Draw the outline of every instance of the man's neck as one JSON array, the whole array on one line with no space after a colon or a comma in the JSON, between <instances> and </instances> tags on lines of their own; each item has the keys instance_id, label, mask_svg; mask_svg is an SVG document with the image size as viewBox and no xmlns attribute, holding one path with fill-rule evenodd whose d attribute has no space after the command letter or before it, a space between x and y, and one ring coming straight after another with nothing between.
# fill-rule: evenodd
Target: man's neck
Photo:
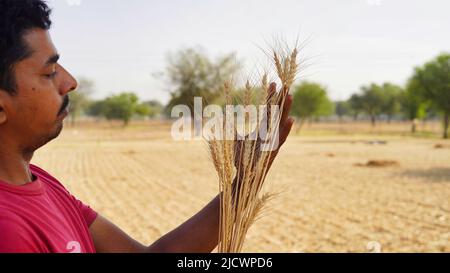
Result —
<instances>
[{"instance_id":1,"label":"man's neck","mask_svg":"<svg viewBox=\"0 0 450 273\"><path fill-rule=\"evenodd\" d=\"M32 181L33 179L29 166L29 163L32 157L32 153L30 154L26 154L12 150L11 146L7 147L0 147L0 180L7 183L15 185L23 185Z\"/></svg>"}]
</instances>

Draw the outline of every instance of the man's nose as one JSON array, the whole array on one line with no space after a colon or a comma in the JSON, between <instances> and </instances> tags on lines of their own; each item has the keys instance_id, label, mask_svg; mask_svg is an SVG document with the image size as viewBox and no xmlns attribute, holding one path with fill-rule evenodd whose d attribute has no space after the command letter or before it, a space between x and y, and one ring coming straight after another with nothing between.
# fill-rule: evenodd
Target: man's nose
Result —
<instances>
[{"instance_id":1,"label":"man's nose","mask_svg":"<svg viewBox=\"0 0 450 273\"><path fill-rule=\"evenodd\" d=\"M67 71L61 66L60 69L61 69L62 79L60 89L60 94L63 96L77 88L78 84L75 78Z\"/></svg>"}]
</instances>

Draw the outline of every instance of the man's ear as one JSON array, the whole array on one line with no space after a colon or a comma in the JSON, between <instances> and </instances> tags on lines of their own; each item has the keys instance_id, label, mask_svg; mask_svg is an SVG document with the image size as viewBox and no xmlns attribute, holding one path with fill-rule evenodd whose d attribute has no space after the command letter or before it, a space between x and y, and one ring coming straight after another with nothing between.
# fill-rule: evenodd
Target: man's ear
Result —
<instances>
[{"instance_id":1,"label":"man's ear","mask_svg":"<svg viewBox=\"0 0 450 273\"><path fill-rule=\"evenodd\" d=\"M6 123L7 119L6 102L7 104L7 92L1 89L0 90L0 125L2 125Z\"/></svg>"}]
</instances>

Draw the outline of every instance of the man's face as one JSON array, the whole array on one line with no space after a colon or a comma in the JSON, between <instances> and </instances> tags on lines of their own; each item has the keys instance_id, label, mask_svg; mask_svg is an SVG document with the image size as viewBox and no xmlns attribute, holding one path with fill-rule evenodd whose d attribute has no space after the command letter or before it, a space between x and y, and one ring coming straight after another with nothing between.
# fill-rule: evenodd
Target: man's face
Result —
<instances>
[{"instance_id":1,"label":"man's face","mask_svg":"<svg viewBox=\"0 0 450 273\"><path fill-rule=\"evenodd\" d=\"M68 93L76 88L77 82L62 66L57 63L58 59L58 55L49 35L48 31L40 29L32 29L23 36L24 40L33 53L29 57L15 64L14 68L14 72L16 83L16 95L10 95L4 91L0 91L0 133L4 139L6 134L8 139L15 142L19 146L18 148L32 152L52 139L58 136L62 129L63 124L63 120L67 114L67 97Z\"/></svg>"}]
</instances>

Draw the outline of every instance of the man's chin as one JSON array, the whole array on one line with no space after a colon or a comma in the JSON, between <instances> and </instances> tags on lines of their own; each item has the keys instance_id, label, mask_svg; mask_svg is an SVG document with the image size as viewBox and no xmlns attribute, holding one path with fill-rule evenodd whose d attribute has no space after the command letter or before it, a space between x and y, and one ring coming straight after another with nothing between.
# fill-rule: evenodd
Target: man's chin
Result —
<instances>
[{"instance_id":1,"label":"man's chin","mask_svg":"<svg viewBox=\"0 0 450 273\"><path fill-rule=\"evenodd\" d=\"M59 136L63 128L63 123L61 122L54 127L52 131L45 135L43 135L39 138L37 138L37 141L25 149L25 152L30 153L34 153L35 151L48 143Z\"/></svg>"},{"instance_id":2,"label":"man's chin","mask_svg":"<svg viewBox=\"0 0 450 273\"><path fill-rule=\"evenodd\" d=\"M51 136L50 134L49 141L50 141L58 137L60 134L63 128L63 122L61 122L57 124L54 132L52 132Z\"/></svg>"},{"instance_id":3,"label":"man's chin","mask_svg":"<svg viewBox=\"0 0 450 273\"><path fill-rule=\"evenodd\" d=\"M59 136L62 131L63 127L63 122L61 121L62 122L58 122L50 133L47 135L45 143L42 144L41 146L42 146L55 139Z\"/></svg>"}]
</instances>

